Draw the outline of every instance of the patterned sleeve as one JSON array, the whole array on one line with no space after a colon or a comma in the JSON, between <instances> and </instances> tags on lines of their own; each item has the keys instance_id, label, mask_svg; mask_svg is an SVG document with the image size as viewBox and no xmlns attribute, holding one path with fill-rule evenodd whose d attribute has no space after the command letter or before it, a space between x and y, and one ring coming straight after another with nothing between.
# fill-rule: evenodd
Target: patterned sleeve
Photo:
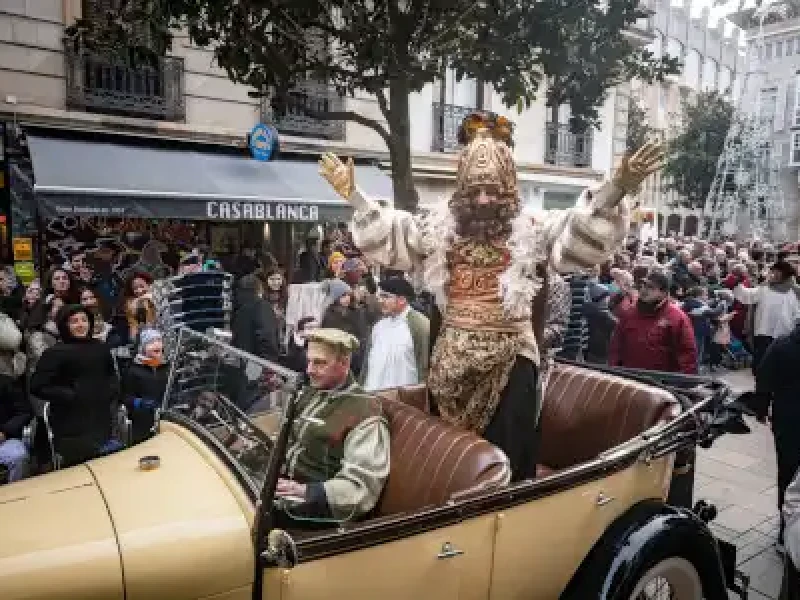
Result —
<instances>
[{"instance_id":1,"label":"patterned sleeve","mask_svg":"<svg viewBox=\"0 0 800 600\"><path fill-rule=\"evenodd\" d=\"M332 478L324 482L323 486L329 507L335 519L340 521L351 520L369 512L377 503L389 474L390 458L390 438L388 426L384 416L374 416L363 421L349 433L344 442L344 454L340 471Z\"/></svg>"},{"instance_id":2,"label":"patterned sleeve","mask_svg":"<svg viewBox=\"0 0 800 600\"><path fill-rule=\"evenodd\" d=\"M552 272L549 276L548 295L546 306L547 318L543 335L543 346L548 349L559 347L563 342L569 320L572 302L570 286L562 277Z\"/></svg>"},{"instance_id":3,"label":"patterned sleeve","mask_svg":"<svg viewBox=\"0 0 800 600\"><path fill-rule=\"evenodd\" d=\"M423 259L421 233L416 220L413 215L405 211L381 206L376 202L363 196L361 190L357 188L353 195L359 197L358 202L351 198L351 203L357 207L350 225L354 243L369 259L385 267L410 272Z\"/></svg>"},{"instance_id":4,"label":"patterned sleeve","mask_svg":"<svg viewBox=\"0 0 800 600\"><path fill-rule=\"evenodd\" d=\"M605 261L623 241L629 229L630 221L630 213L622 191L611 181L592 193L584 192L575 207L569 209L546 211L537 218L542 222L546 242L550 257L550 263L559 273L567 273L591 268ZM601 210L594 207L611 205L616 203L616 208L612 210Z\"/></svg>"}]
</instances>

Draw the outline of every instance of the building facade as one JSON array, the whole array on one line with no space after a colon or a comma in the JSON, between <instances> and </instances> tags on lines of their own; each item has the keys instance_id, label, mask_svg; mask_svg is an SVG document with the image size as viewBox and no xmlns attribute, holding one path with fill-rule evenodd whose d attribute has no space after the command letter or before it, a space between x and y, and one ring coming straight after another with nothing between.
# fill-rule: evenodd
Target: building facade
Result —
<instances>
[{"instance_id":1,"label":"building facade","mask_svg":"<svg viewBox=\"0 0 800 600\"><path fill-rule=\"evenodd\" d=\"M752 78L758 87L750 96L750 100L757 108L759 115L771 138L771 149L780 166L779 177L790 236L795 240L800 234L800 195L797 190L800 179L800 18L764 25L762 41L759 28L751 28L746 31L748 52L757 60L758 74Z\"/></svg>"},{"instance_id":2,"label":"building facade","mask_svg":"<svg viewBox=\"0 0 800 600\"><path fill-rule=\"evenodd\" d=\"M4 0L0 6L0 120L11 132L27 126L120 133L158 140L182 140L230 148L245 148L248 132L258 123L274 124L280 134L281 152L307 156L309 161L326 149L372 161L387 172L389 168L388 152L382 139L374 131L352 122L319 122L307 117L301 106L289 107L285 114L273 115L268 102L252 96L246 86L233 84L215 63L211 51L193 46L186 36L176 36L171 53L152 65L137 67L115 63L104 57L75 52L64 43L64 30L87 10L92 10L93 0ZM413 169L423 207L447 198L453 188L456 164L456 132L462 117L474 108L486 108L507 116L516 124L515 147L523 205L528 209L569 207L584 188L601 184L624 151L629 90L627 85L611 92L601 110L603 126L583 134L572 134L566 124L569 116L565 109L558 111L558 123L542 100L522 112L503 107L493 90L474 81L456 81L451 72L411 97ZM364 94L343 98L323 84L309 84L296 90L296 101L327 109L344 108L383 121L376 99ZM650 42L653 21L646 19L629 33L641 44ZM10 215L9 206L0 208Z\"/></svg>"},{"instance_id":3,"label":"building facade","mask_svg":"<svg viewBox=\"0 0 800 600\"><path fill-rule=\"evenodd\" d=\"M647 113L649 123L667 140L675 131L675 125L680 119L682 101L701 91L715 90L736 97L745 58L741 47L742 31L724 18L712 19L708 6L696 10L699 1L685 0L680 4L674 4L669 0L650 0L648 5L652 13L654 39L648 47L656 56L672 56L680 59L684 66L681 74L671 77L664 83L651 85L634 81L633 93ZM638 198L644 208L658 215L660 234L696 235L699 231L702 210L688 210L679 206L680 199L675 191L666 189L662 176L654 175L646 181Z\"/></svg>"}]
</instances>

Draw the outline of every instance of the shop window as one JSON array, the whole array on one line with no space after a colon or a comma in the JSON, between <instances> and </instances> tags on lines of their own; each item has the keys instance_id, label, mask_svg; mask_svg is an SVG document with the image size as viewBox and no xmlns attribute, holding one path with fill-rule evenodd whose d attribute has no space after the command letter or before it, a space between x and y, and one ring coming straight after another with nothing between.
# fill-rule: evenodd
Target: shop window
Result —
<instances>
[{"instance_id":1,"label":"shop window","mask_svg":"<svg viewBox=\"0 0 800 600\"><path fill-rule=\"evenodd\" d=\"M794 38L790 38L786 40L785 45L785 53L787 57L792 55L794 50Z\"/></svg>"},{"instance_id":2,"label":"shop window","mask_svg":"<svg viewBox=\"0 0 800 600\"><path fill-rule=\"evenodd\" d=\"M772 43L767 43L765 44L764 53L764 59L767 60L771 60L773 55L773 47Z\"/></svg>"},{"instance_id":3,"label":"shop window","mask_svg":"<svg viewBox=\"0 0 800 600\"><path fill-rule=\"evenodd\" d=\"M775 43L775 58L778 59L782 58L783 54L783 41L778 41L776 42Z\"/></svg>"}]
</instances>

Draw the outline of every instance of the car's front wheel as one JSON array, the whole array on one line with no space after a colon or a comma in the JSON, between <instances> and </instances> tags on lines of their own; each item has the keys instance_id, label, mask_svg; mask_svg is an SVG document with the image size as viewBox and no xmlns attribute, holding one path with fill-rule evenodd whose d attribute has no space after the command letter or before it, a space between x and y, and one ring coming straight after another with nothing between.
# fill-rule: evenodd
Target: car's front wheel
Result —
<instances>
[{"instance_id":1,"label":"car's front wheel","mask_svg":"<svg viewBox=\"0 0 800 600\"><path fill-rule=\"evenodd\" d=\"M703 596L702 583L699 573L692 563L682 557L671 557L660 560L643 574L637 582L629 600L702 600Z\"/></svg>"}]
</instances>

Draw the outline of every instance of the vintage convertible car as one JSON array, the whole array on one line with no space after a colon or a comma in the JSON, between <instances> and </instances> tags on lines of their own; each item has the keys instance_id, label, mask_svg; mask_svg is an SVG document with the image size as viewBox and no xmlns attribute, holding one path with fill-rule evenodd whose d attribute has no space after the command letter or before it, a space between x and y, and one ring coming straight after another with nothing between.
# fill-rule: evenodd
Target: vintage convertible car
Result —
<instances>
[{"instance_id":1,"label":"vintage convertible car","mask_svg":"<svg viewBox=\"0 0 800 600\"><path fill-rule=\"evenodd\" d=\"M275 512L281 508L273 493L284 460L298 379L294 374L205 336L183 330L168 389L152 439L85 464L0 487L0 599L223 600L309 600L335 598L396 599L631 599L724 600L734 580L732 564L697 513L666 504L676 453L709 442L724 431L729 398L723 385L699 380L688 392L566 362L557 365L545 394L538 478L511 485L505 454L478 436L454 428L427 413L428 399L423 386L385 392L383 404L391 429L391 474L376 510L367 519L275 529ZM260 398L247 414L238 410L230 398L253 392Z\"/></svg>"}]
</instances>

